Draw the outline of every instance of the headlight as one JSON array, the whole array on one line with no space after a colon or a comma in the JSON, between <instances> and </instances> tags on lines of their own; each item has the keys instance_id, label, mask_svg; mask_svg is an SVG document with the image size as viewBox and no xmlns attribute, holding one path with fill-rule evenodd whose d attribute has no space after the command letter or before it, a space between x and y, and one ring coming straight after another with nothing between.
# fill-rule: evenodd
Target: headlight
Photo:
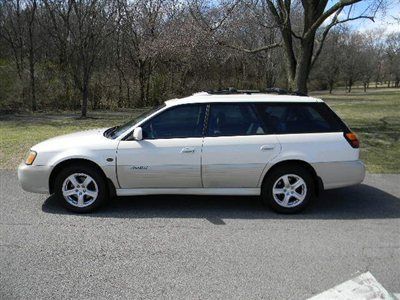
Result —
<instances>
[{"instance_id":1,"label":"headlight","mask_svg":"<svg viewBox=\"0 0 400 300\"><path fill-rule=\"evenodd\" d=\"M28 165L32 165L32 164L34 161L37 155L37 153L35 151L31 150L30 150L26 159L25 163Z\"/></svg>"}]
</instances>

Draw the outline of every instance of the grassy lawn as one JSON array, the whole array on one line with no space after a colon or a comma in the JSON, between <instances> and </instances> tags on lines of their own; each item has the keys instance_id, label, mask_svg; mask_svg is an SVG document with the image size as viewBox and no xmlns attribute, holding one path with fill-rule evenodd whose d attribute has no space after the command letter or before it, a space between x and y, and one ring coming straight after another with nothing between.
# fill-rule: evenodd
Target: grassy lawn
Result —
<instances>
[{"instance_id":1,"label":"grassy lawn","mask_svg":"<svg viewBox=\"0 0 400 300\"><path fill-rule=\"evenodd\" d=\"M365 93L360 89L356 89L349 94L341 90L337 91L330 95L329 93L310 93L314 96L321 98L329 104L335 111L357 134L361 142L361 158L366 163L368 171L374 173L400 173L400 89L376 89L372 88Z\"/></svg>"},{"instance_id":2,"label":"grassy lawn","mask_svg":"<svg viewBox=\"0 0 400 300\"><path fill-rule=\"evenodd\" d=\"M354 89L350 95L339 89L331 95L325 92L311 93L311 95L324 99L346 122L359 136L361 140L362 154L362 159L366 162L368 171L375 173L400 173L400 89L375 89L371 88L366 94L360 89ZM15 169L31 146L46 139L57 135L94 128L109 127L120 124L141 112L143 110L127 110L123 112L91 112L88 119L77 119L78 113L42 113L0 116L0 169Z\"/></svg>"}]
</instances>

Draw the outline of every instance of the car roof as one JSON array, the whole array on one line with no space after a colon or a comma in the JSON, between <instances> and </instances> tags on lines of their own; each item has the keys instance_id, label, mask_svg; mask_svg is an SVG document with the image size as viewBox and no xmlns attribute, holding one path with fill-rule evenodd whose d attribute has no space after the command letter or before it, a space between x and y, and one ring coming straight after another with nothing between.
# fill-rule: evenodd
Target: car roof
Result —
<instances>
[{"instance_id":1,"label":"car roof","mask_svg":"<svg viewBox=\"0 0 400 300\"><path fill-rule=\"evenodd\" d=\"M201 92L185 98L173 99L165 101L166 106L174 106L183 104L202 103L220 103L243 102L269 102L300 103L308 103L323 102L322 100L317 98L306 96L285 95L267 94L268 93L242 94L220 95L210 94L206 92Z\"/></svg>"}]
</instances>

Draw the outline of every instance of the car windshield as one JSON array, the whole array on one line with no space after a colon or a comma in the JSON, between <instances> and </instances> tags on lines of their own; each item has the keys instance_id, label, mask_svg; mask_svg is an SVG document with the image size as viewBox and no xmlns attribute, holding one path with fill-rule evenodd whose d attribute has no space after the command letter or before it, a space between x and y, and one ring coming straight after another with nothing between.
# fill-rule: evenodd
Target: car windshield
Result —
<instances>
[{"instance_id":1,"label":"car windshield","mask_svg":"<svg viewBox=\"0 0 400 300\"><path fill-rule=\"evenodd\" d=\"M152 114L160 109L166 105L162 103L162 105L154 107L150 109L143 112L133 119L122 125L113 127L105 131L104 135L108 138L114 139L118 137L125 132L130 128Z\"/></svg>"}]
</instances>

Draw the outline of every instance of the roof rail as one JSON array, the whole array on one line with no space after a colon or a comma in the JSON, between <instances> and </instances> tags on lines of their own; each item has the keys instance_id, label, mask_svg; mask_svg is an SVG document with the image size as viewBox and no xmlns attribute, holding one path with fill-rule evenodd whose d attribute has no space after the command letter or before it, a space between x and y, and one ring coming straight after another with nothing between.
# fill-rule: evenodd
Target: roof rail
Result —
<instances>
[{"instance_id":1,"label":"roof rail","mask_svg":"<svg viewBox=\"0 0 400 300\"><path fill-rule=\"evenodd\" d=\"M274 88L268 88L264 91L267 93L271 93L284 94L300 96L309 96L306 94L298 91L292 92L290 92L285 89L280 88L276 87L272 87Z\"/></svg>"},{"instance_id":2,"label":"roof rail","mask_svg":"<svg viewBox=\"0 0 400 300\"><path fill-rule=\"evenodd\" d=\"M210 90L207 91L208 94L219 95L240 94L248 94L261 93L265 93L269 94L273 93L281 95L291 95L304 96L308 96L308 95L297 91L295 92L290 92L285 89L279 88L278 87L268 88L264 90L242 90L231 87L226 89Z\"/></svg>"},{"instance_id":3,"label":"roof rail","mask_svg":"<svg viewBox=\"0 0 400 300\"><path fill-rule=\"evenodd\" d=\"M224 89L212 90L208 90L207 93L210 94L217 94L221 95L234 94L247 94L258 93L262 93L262 91L258 90L246 90L238 89L230 87L231 88Z\"/></svg>"},{"instance_id":4,"label":"roof rail","mask_svg":"<svg viewBox=\"0 0 400 300\"><path fill-rule=\"evenodd\" d=\"M267 93L285 94L289 94L287 90L285 89L280 88L276 87L271 87L273 88L268 88L264 91Z\"/></svg>"}]
</instances>

